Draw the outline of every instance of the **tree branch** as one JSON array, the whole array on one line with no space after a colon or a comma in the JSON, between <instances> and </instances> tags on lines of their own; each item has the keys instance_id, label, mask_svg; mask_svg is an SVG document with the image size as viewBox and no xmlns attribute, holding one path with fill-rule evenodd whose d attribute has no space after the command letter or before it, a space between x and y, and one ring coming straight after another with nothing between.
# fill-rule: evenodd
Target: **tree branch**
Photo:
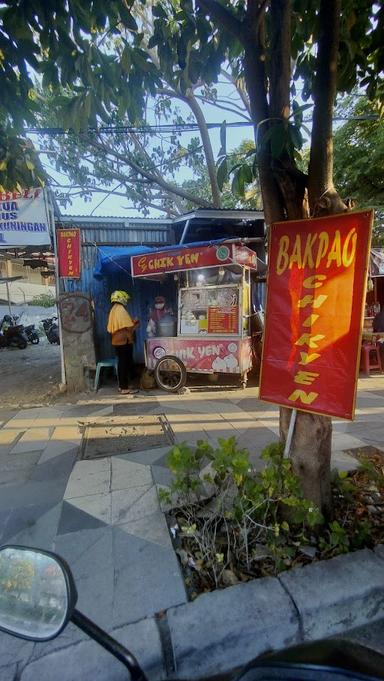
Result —
<instances>
[{"instance_id":1,"label":"tree branch","mask_svg":"<svg viewBox=\"0 0 384 681\"><path fill-rule=\"evenodd\" d=\"M242 24L233 14L215 0L197 0L197 5L207 14L213 19L222 27L229 31L233 35L244 45L244 32Z\"/></svg>"},{"instance_id":2,"label":"tree branch","mask_svg":"<svg viewBox=\"0 0 384 681\"><path fill-rule=\"evenodd\" d=\"M112 153L116 158L128 165L139 174L161 187L166 191L201 207L209 208L210 207L214 207L211 203L193 195L174 184L166 181L163 177L154 175L143 168L131 159L128 159L122 155L115 151ZM105 148L104 145L94 140L89 140L90 145L97 149L107 153L111 151ZM113 173L115 179L121 179L121 174Z\"/></svg>"}]
</instances>

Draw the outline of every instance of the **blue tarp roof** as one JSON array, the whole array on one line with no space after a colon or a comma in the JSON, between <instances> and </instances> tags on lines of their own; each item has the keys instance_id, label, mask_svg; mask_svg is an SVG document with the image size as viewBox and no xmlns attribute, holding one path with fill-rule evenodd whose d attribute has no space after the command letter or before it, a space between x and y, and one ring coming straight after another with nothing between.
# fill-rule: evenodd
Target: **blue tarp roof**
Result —
<instances>
[{"instance_id":1,"label":"blue tarp roof","mask_svg":"<svg viewBox=\"0 0 384 681\"><path fill-rule=\"evenodd\" d=\"M192 247L207 246L225 241L227 239L217 239L217 240L170 245L166 245L159 247L150 247L142 245L125 247L115 246L102 246L98 247L98 252L97 259L94 270L94 277L99 278L108 275L117 274L124 271L130 275L131 271L130 263L132 256L146 254L144 253L167 251L174 249L188 248Z\"/></svg>"}]
</instances>

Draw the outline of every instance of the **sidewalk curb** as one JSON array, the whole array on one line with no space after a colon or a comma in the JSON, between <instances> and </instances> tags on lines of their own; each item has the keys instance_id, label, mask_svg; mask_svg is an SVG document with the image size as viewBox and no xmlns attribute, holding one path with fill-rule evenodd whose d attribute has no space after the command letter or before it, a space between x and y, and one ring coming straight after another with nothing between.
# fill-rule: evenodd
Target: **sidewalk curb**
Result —
<instances>
[{"instance_id":1,"label":"sidewalk curb","mask_svg":"<svg viewBox=\"0 0 384 681\"><path fill-rule=\"evenodd\" d=\"M366 549L282 573L276 578L264 578L200 596L193 602L170 609L168 615L175 657L176 675L180 678L193 678L230 671L269 650L284 648L301 642L319 639L346 632L351 629L384 618L384 544L373 551Z\"/></svg>"},{"instance_id":2,"label":"sidewalk curb","mask_svg":"<svg viewBox=\"0 0 384 681\"><path fill-rule=\"evenodd\" d=\"M112 631L112 635L130 648L152 681L164 678L166 669L173 677L191 679L233 671L266 651L285 648L298 643L345 633L349 630L384 618L384 545L379 545L374 551L366 549L282 573L276 577L267 577L201 595L195 601L172 608L161 614L163 625L159 628L159 617L151 617ZM81 681L91 676L96 681L117 681L127 677L124 668L93 641L87 639L66 647L58 649L29 663L18 678L22 681L53 681L59 665L62 680Z\"/></svg>"}]
</instances>

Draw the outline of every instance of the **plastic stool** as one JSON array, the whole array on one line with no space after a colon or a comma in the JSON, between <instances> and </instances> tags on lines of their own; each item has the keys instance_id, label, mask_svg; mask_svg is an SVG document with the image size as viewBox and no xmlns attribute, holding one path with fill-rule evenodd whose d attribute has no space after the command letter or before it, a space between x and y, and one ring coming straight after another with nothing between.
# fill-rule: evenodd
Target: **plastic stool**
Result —
<instances>
[{"instance_id":1,"label":"plastic stool","mask_svg":"<svg viewBox=\"0 0 384 681\"><path fill-rule=\"evenodd\" d=\"M379 346L375 343L362 343L361 354L360 368L363 368L366 375L370 377L370 369L379 369L381 373L383 371L381 362L380 351ZM371 353L374 354L374 357L371 356Z\"/></svg>"},{"instance_id":2,"label":"plastic stool","mask_svg":"<svg viewBox=\"0 0 384 681\"><path fill-rule=\"evenodd\" d=\"M113 368L116 376L117 378L117 358L111 358L113 359L108 359L98 362L96 367L96 371L94 385L94 391L97 391L98 389L100 377L101 369L106 367L109 368Z\"/></svg>"}]
</instances>

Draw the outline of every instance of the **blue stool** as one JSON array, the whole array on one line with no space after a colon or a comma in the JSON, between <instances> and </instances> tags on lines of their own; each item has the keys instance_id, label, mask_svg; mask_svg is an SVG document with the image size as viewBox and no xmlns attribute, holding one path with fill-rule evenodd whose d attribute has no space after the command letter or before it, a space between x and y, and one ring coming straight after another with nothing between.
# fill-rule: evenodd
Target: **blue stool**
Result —
<instances>
[{"instance_id":1,"label":"blue stool","mask_svg":"<svg viewBox=\"0 0 384 681\"><path fill-rule=\"evenodd\" d=\"M96 371L94 385L94 391L98 390L101 369L106 367L109 368L113 368L116 376L117 378L117 358L111 358L113 359L108 359L98 362L96 367Z\"/></svg>"}]
</instances>

